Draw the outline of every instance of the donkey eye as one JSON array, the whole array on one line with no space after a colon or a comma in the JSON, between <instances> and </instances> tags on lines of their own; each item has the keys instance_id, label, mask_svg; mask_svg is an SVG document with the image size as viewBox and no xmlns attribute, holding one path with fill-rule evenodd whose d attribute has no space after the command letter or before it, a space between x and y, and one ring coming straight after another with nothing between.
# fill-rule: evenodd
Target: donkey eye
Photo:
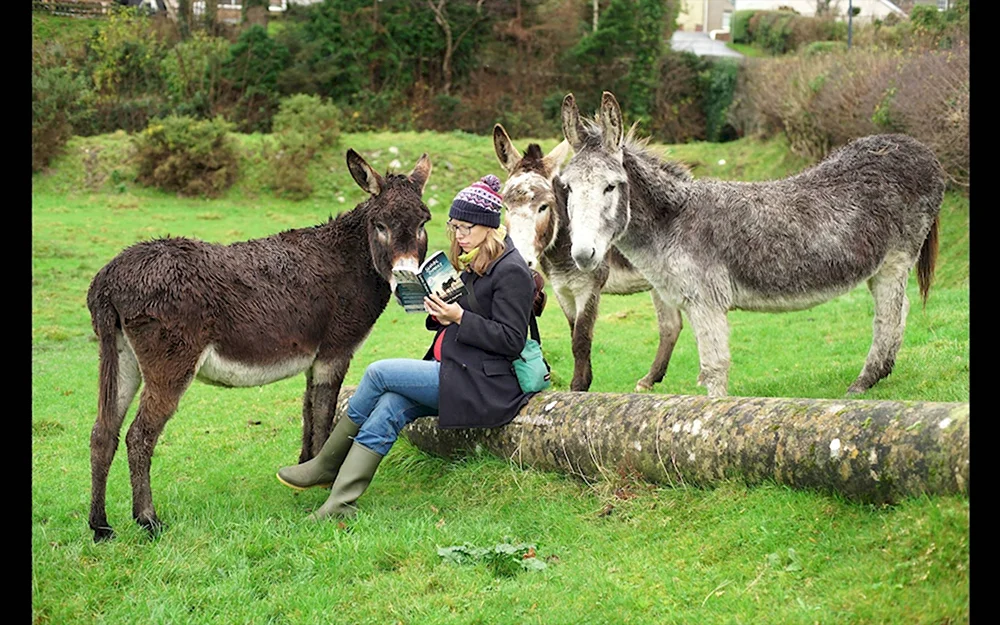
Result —
<instances>
[{"instance_id":1,"label":"donkey eye","mask_svg":"<svg viewBox=\"0 0 1000 625\"><path fill-rule=\"evenodd\" d=\"M542 204L539 208L538 212L540 213L546 211L548 208L548 204Z\"/></svg>"},{"instance_id":2,"label":"donkey eye","mask_svg":"<svg viewBox=\"0 0 1000 625\"><path fill-rule=\"evenodd\" d=\"M604 193L606 194L611 192L615 190L616 185L612 184L610 184L605 188Z\"/></svg>"},{"instance_id":3,"label":"donkey eye","mask_svg":"<svg viewBox=\"0 0 1000 625\"><path fill-rule=\"evenodd\" d=\"M386 235L388 231L387 227L384 224L376 222L378 223L375 223L375 227L378 234L382 235Z\"/></svg>"}]
</instances>

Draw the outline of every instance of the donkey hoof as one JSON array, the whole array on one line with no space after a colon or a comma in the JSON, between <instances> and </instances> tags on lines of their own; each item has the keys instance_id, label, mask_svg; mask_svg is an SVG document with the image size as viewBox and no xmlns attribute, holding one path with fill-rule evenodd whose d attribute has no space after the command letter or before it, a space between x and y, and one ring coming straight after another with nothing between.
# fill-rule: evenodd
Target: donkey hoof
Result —
<instances>
[{"instance_id":1,"label":"donkey hoof","mask_svg":"<svg viewBox=\"0 0 1000 625\"><path fill-rule=\"evenodd\" d=\"M650 391L653 389L654 383L652 383L643 378L638 381L635 386L635 392L639 392Z\"/></svg>"},{"instance_id":2,"label":"donkey hoof","mask_svg":"<svg viewBox=\"0 0 1000 625\"><path fill-rule=\"evenodd\" d=\"M147 533L150 538L154 538L161 534L166 529L166 525L156 518L148 519L137 520L137 522Z\"/></svg>"},{"instance_id":3,"label":"donkey hoof","mask_svg":"<svg viewBox=\"0 0 1000 625\"><path fill-rule=\"evenodd\" d=\"M102 527L93 528L94 534L93 540L96 543L112 540L115 536L114 530L109 526L100 526Z\"/></svg>"}]
</instances>

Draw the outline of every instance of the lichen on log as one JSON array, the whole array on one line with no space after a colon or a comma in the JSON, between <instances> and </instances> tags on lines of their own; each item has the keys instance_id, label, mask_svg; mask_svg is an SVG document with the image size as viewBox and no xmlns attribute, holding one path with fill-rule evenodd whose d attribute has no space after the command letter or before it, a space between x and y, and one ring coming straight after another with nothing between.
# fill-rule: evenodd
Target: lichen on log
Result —
<instances>
[{"instance_id":1,"label":"lichen on log","mask_svg":"<svg viewBox=\"0 0 1000 625\"><path fill-rule=\"evenodd\" d=\"M909 496L969 493L969 403L734 397L717 398L660 394L625 394L550 391L534 395L511 423L501 428L439 429L435 417L420 419L403 429L402 435L421 451L450 458L486 451L526 467L572 474L589 480L624 470L655 484L708 487L731 478L752 485L770 481L792 487L837 493L853 501L894 504ZM341 390L336 418L342 418L353 387Z\"/></svg>"}]
</instances>

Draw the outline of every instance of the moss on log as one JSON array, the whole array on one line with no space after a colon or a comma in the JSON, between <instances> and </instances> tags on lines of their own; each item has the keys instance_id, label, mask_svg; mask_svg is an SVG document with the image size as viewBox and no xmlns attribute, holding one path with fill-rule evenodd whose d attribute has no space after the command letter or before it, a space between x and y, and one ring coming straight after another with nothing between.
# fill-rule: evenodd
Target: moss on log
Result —
<instances>
[{"instance_id":1,"label":"moss on log","mask_svg":"<svg viewBox=\"0 0 1000 625\"><path fill-rule=\"evenodd\" d=\"M420 419L403 430L403 435L420 450L447 458L485 451L531 468L563 472L594 480L624 470L656 484L708 487L724 479L738 479L751 486L768 480L795 488L816 489L866 503L896 503L905 497L926 494L965 494L969 493L969 404L870 400L834 400L740 397L713 398L682 395L546 392L535 395L511 424L498 429L439 429L435 418ZM343 388L338 403L337 419L343 414L353 388Z\"/></svg>"}]
</instances>

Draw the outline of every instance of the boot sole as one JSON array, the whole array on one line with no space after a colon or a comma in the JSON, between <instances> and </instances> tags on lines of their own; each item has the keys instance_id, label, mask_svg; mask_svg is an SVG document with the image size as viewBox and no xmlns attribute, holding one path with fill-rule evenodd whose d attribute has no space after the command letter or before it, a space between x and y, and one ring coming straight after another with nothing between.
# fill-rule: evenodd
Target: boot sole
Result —
<instances>
[{"instance_id":1,"label":"boot sole","mask_svg":"<svg viewBox=\"0 0 1000 625\"><path fill-rule=\"evenodd\" d=\"M299 486L286 481L280 477L280 475L276 474L276 477L280 483L294 490L298 491L302 491L306 490L310 488L321 488L328 489L332 488L332 482L326 483L319 483L309 486Z\"/></svg>"}]
</instances>

